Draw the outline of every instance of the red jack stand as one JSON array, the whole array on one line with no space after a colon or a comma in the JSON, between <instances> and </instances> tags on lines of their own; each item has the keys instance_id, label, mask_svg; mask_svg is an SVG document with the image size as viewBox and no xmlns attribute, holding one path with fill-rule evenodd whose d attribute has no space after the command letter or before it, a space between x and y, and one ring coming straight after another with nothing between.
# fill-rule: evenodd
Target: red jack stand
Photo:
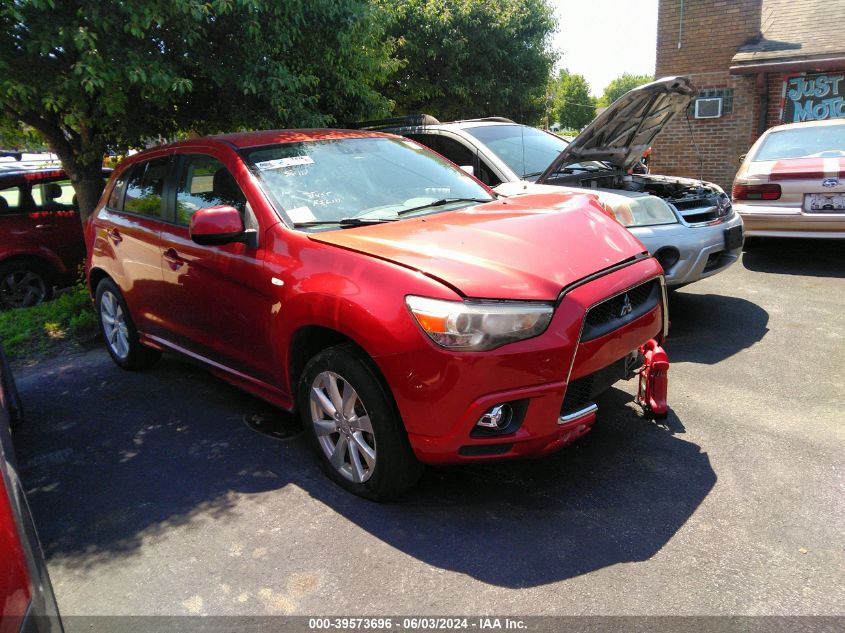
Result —
<instances>
[{"instance_id":1,"label":"red jack stand","mask_svg":"<svg viewBox=\"0 0 845 633\"><path fill-rule=\"evenodd\" d=\"M642 346L639 351L643 355L644 361L639 373L640 377L637 399L637 403L642 407L645 417L653 419L664 419L667 415L668 372L669 362L667 354L655 339L651 339Z\"/></svg>"}]
</instances>

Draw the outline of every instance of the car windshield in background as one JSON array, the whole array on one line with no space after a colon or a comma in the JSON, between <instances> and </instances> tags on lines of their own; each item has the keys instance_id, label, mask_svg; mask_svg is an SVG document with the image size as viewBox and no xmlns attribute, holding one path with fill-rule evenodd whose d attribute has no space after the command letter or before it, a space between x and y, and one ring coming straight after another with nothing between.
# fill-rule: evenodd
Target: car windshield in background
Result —
<instances>
[{"instance_id":1,"label":"car windshield in background","mask_svg":"<svg viewBox=\"0 0 845 633\"><path fill-rule=\"evenodd\" d=\"M281 208L293 224L300 227L314 227L387 221L431 212L450 210L475 202L485 202L493 199L489 192L474 180L442 158L410 141L390 138L345 138L282 144L245 151L245 156L265 189Z\"/></svg>"},{"instance_id":2,"label":"car windshield in background","mask_svg":"<svg viewBox=\"0 0 845 633\"><path fill-rule=\"evenodd\" d=\"M491 125L465 128L465 131L483 143L518 175L523 178L531 178L539 176L543 172L568 144L564 139L537 129L520 125Z\"/></svg>"},{"instance_id":3,"label":"car windshield in background","mask_svg":"<svg viewBox=\"0 0 845 633\"><path fill-rule=\"evenodd\" d=\"M758 161L768 161L782 159L813 157L845 157L845 124L829 126L816 126L772 132L766 138L753 160Z\"/></svg>"}]
</instances>

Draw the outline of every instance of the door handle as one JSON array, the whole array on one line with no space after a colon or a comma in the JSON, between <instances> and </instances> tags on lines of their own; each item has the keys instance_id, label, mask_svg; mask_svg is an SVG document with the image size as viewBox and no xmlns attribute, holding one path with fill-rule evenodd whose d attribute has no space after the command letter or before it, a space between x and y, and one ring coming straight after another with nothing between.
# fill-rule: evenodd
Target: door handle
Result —
<instances>
[{"instance_id":1,"label":"door handle","mask_svg":"<svg viewBox=\"0 0 845 633\"><path fill-rule=\"evenodd\" d=\"M111 229L107 231L107 234L112 240L115 244L119 244L123 239L120 233L117 229Z\"/></svg>"},{"instance_id":2,"label":"door handle","mask_svg":"<svg viewBox=\"0 0 845 633\"><path fill-rule=\"evenodd\" d=\"M44 231L51 231L56 229L55 225L51 224L38 224L34 226L36 229Z\"/></svg>"},{"instance_id":3,"label":"door handle","mask_svg":"<svg viewBox=\"0 0 845 633\"><path fill-rule=\"evenodd\" d=\"M163 257L168 263L171 269L175 271L182 267L185 263L185 259L184 261L172 247L163 252Z\"/></svg>"}]
</instances>

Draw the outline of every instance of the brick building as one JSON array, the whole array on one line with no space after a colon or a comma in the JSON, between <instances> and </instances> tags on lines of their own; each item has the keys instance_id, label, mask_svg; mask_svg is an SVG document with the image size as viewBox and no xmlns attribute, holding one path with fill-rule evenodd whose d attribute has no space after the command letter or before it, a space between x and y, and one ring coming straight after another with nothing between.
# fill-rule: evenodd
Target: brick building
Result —
<instances>
[{"instance_id":1,"label":"brick building","mask_svg":"<svg viewBox=\"0 0 845 633\"><path fill-rule=\"evenodd\" d=\"M688 75L699 90L699 99L704 99L697 112L694 103L686 117L676 116L655 141L651 165L652 173L703 177L729 189L741 157L765 129L783 122L845 116L845 39L841 34L845 21L845 0L659 0L656 76Z\"/></svg>"}]
</instances>

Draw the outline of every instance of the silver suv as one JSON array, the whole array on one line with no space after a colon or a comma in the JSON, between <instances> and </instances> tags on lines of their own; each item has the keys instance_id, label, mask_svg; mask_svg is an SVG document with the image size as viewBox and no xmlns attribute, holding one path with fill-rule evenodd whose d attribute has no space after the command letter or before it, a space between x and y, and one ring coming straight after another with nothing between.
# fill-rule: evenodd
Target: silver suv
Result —
<instances>
[{"instance_id":1,"label":"silver suv","mask_svg":"<svg viewBox=\"0 0 845 633\"><path fill-rule=\"evenodd\" d=\"M633 89L615 102L572 140L498 116L443 123L425 114L364 123L361 127L400 134L436 151L501 194L508 196L567 188L593 194L612 209L619 221L638 237L664 268L667 284L676 288L723 271L737 260L744 244L742 222L724 191L714 183L694 179L646 174L639 160L659 132L674 115L685 110L696 91L686 77L670 77Z\"/></svg>"}]
</instances>

